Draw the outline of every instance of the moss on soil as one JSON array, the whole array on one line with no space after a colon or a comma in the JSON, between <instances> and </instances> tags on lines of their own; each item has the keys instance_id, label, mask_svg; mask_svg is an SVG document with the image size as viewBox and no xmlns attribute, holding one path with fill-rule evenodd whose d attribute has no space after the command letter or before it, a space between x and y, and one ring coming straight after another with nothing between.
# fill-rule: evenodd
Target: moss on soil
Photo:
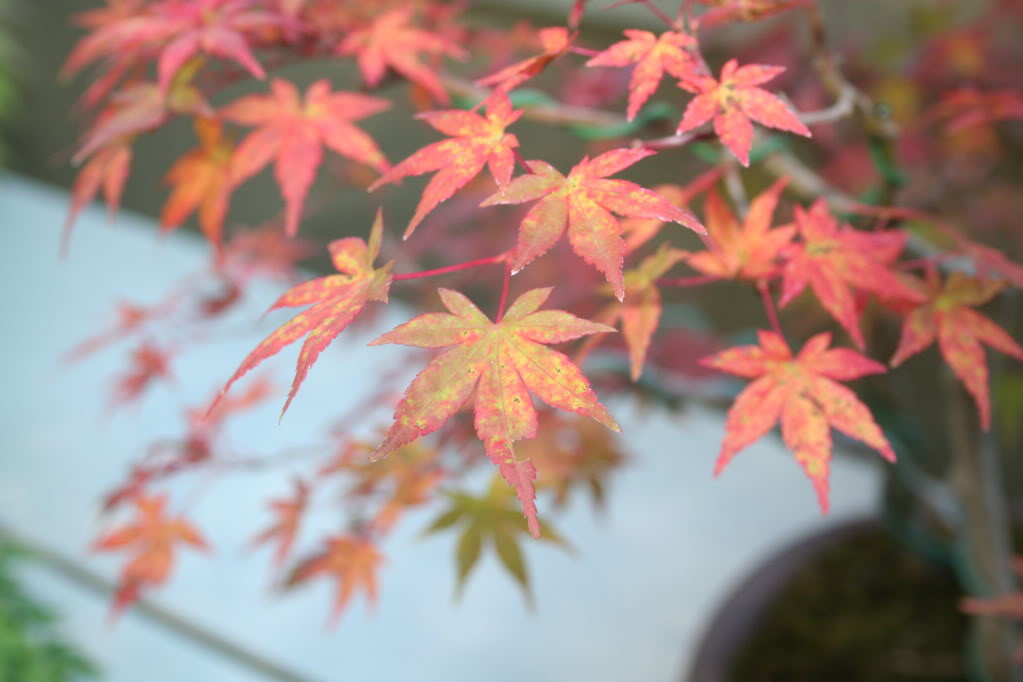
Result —
<instances>
[{"instance_id":1,"label":"moss on soil","mask_svg":"<svg viewBox=\"0 0 1023 682\"><path fill-rule=\"evenodd\" d=\"M960 592L953 574L927 563L897 545L884 530L869 530L823 552L786 588L764 618L764 623L735 661L729 678L735 682L907 682L965 680L963 651L968 621L956 610Z\"/></svg>"}]
</instances>

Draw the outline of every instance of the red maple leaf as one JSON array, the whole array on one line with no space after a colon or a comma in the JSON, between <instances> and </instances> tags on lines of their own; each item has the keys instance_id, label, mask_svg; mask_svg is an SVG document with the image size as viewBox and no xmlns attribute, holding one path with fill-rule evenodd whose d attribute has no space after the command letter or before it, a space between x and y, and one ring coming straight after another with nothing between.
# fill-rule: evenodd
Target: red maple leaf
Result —
<instances>
[{"instance_id":1,"label":"red maple leaf","mask_svg":"<svg viewBox=\"0 0 1023 682\"><path fill-rule=\"evenodd\" d=\"M91 547L96 551L113 551L130 549L135 553L130 561L122 567L119 588L112 608L115 615L137 598L142 588L163 583L168 578L173 564L175 545L184 544L204 550L211 549L196 529L182 517L167 518L164 510L165 498L161 496L148 497L139 496L134 499L138 520L99 537Z\"/></svg>"},{"instance_id":2,"label":"red maple leaf","mask_svg":"<svg viewBox=\"0 0 1023 682\"><path fill-rule=\"evenodd\" d=\"M271 500L269 504L277 518L276 522L268 528L257 535L251 542L254 546L270 542L276 542L276 548L274 552L274 562L279 567L285 562L295 541L301 520L308 503L310 490L309 485L296 477L293 481L294 492L291 498Z\"/></svg>"},{"instance_id":3,"label":"red maple leaf","mask_svg":"<svg viewBox=\"0 0 1023 682\"><path fill-rule=\"evenodd\" d=\"M73 163L78 164L100 149L112 143L128 143L136 135L156 129L168 120L172 114L209 114L209 107L199 90L187 83L176 83L167 91L162 91L156 83L138 82L124 87L115 95L83 136L78 148L72 158Z\"/></svg>"},{"instance_id":4,"label":"red maple leaf","mask_svg":"<svg viewBox=\"0 0 1023 682\"><path fill-rule=\"evenodd\" d=\"M738 278L758 281L773 276L778 270L778 259L782 249L791 241L796 227L789 225L771 229L772 218L778 201L788 179L783 178L777 181L752 201L742 226L714 188L708 192L705 207L705 215L709 236L706 251L690 254L686 258L687 264L703 273L725 279Z\"/></svg>"},{"instance_id":5,"label":"red maple leaf","mask_svg":"<svg viewBox=\"0 0 1023 682\"><path fill-rule=\"evenodd\" d=\"M137 6L128 12L112 13L108 16L94 15L88 19L94 24L101 23L75 47L65 63L64 72L71 75L98 59L126 54L133 55L158 54L157 70L160 89L165 91L178 70L193 56L203 53L235 61L256 77L262 79L266 73L252 55L249 44L255 34L283 25L284 17L261 9L248 0L166 0Z\"/></svg>"},{"instance_id":6,"label":"red maple leaf","mask_svg":"<svg viewBox=\"0 0 1023 682\"><path fill-rule=\"evenodd\" d=\"M642 106L656 90L665 72L678 79L685 80L698 75L698 63L689 51L696 47L696 40L688 34L676 31L667 31L658 36L650 32L636 29L624 30L627 39L614 44L588 61L585 66L625 67L635 64L630 81L627 117L632 122Z\"/></svg>"},{"instance_id":7,"label":"red maple leaf","mask_svg":"<svg viewBox=\"0 0 1023 682\"><path fill-rule=\"evenodd\" d=\"M692 199L708 190L722 175L725 167L718 165L702 173L684 186L673 184L663 184L654 186L651 190L664 197L680 208L686 208ZM657 236L666 223L658 219L634 218L625 218L620 221L622 232L625 237L627 253L634 251Z\"/></svg>"},{"instance_id":8,"label":"red maple leaf","mask_svg":"<svg viewBox=\"0 0 1023 682\"><path fill-rule=\"evenodd\" d=\"M282 79L272 79L272 94L246 96L227 105L220 113L227 120L247 126L259 126L238 145L233 160L233 184L240 184L275 159L275 176L286 203L286 233L290 236L296 235L304 201L322 159L322 146L326 146L343 156L369 165L382 172L390 166L373 139L351 123L387 109L391 104L386 100L351 92L331 92L330 83L324 79L318 80L309 87L302 100L292 82Z\"/></svg>"},{"instance_id":9,"label":"red maple leaf","mask_svg":"<svg viewBox=\"0 0 1023 682\"><path fill-rule=\"evenodd\" d=\"M356 592L361 589L366 595L367 601L371 604L377 599L377 572L383 557L369 539L350 535L343 535L325 539L325 550L315 556L305 560L296 567L287 581L289 585L296 585L321 575L329 575L338 581L338 590L331 616L331 622L335 624L342 612Z\"/></svg>"},{"instance_id":10,"label":"red maple leaf","mask_svg":"<svg viewBox=\"0 0 1023 682\"><path fill-rule=\"evenodd\" d=\"M489 458L496 464L505 480L516 490L533 535L538 537L540 527L534 501L535 468L531 462L518 459L512 449L515 441L536 436L537 416L529 391L553 407L590 417L618 432L619 427L600 402L583 374L566 356L543 345L573 340L593 333L615 331L612 327L583 320L561 310L537 311L551 293L550 288L532 290L519 297L500 321L492 322L469 299L455 291L439 289L442 301L451 314L435 313L421 315L374 340L370 345L394 343L427 348L453 347L432 360L413 381L394 411L394 423L372 457L377 459L422 436L437 430L460 409L475 389L475 428Z\"/></svg>"},{"instance_id":11,"label":"red maple leaf","mask_svg":"<svg viewBox=\"0 0 1023 682\"><path fill-rule=\"evenodd\" d=\"M548 27L539 30L538 35L543 50L541 54L515 63L476 81L478 85L489 87L493 86L498 90L510 91L545 70L550 63L567 52L577 34L569 32L565 27Z\"/></svg>"},{"instance_id":12,"label":"red maple leaf","mask_svg":"<svg viewBox=\"0 0 1023 682\"><path fill-rule=\"evenodd\" d=\"M988 387L988 372L982 342L999 351L1023 361L1023 348L1010 335L988 318L970 308L990 300L1004 288L1004 282L971 277L958 272L952 272L942 286L935 275L931 275L929 300L909 313L904 321L900 343L890 363L893 368L937 341L943 357L977 403L982 426L985 430L990 428L991 408Z\"/></svg>"},{"instance_id":13,"label":"red maple leaf","mask_svg":"<svg viewBox=\"0 0 1023 682\"><path fill-rule=\"evenodd\" d=\"M512 271L517 272L550 249L567 229L569 241L577 254L604 274L618 299L623 300L625 293L622 271L625 248L619 222L612 214L677 222L703 234L706 230L693 215L662 196L631 182L606 178L655 153L647 149L616 149L592 159L584 158L565 177L547 162L536 160L527 162L532 173L517 178L480 205L485 206L497 204L517 204L539 199L522 220Z\"/></svg>"},{"instance_id":14,"label":"red maple leaf","mask_svg":"<svg viewBox=\"0 0 1023 682\"><path fill-rule=\"evenodd\" d=\"M99 149L80 170L72 186L72 199L65 225L62 239L66 244L73 226L84 207L91 202L102 189L108 209L109 218L113 220L117 213L126 181L129 174L132 158L131 145L123 140L108 145Z\"/></svg>"},{"instance_id":15,"label":"red maple leaf","mask_svg":"<svg viewBox=\"0 0 1023 682\"><path fill-rule=\"evenodd\" d=\"M984 276L995 274L1006 279L1018 288L1023 289L1023 265L1009 259L1002 251L987 245L969 239L954 231L953 235L958 242L959 248L974 261L976 271L979 275Z\"/></svg>"},{"instance_id":16,"label":"red maple leaf","mask_svg":"<svg viewBox=\"0 0 1023 682\"><path fill-rule=\"evenodd\" d=\"M700 0L701 4L712 5L712 9L699 16L698 22L701 29L709 28L733 21L753 22L788 10L815 4L816 0Z\"/></svg>"},{"instance_id":17,"label":"red maple leaf","mask_svg":"<svg viewBox=\"0 0 1023 682\"><path fill-rule=\"evenodd\" d=\"M201 146L186 153L176 161L164 178L164 182L174 188L164 206L161 215L161 228L166 231L177 227L194 211L198 210L199 223L202 230L219 255L221 250L222 227L228 208L231 187L230 176L233 147L231 140L223 135L222 124L216 119L196 118L194 125Z\"/></svg>"},{"instance_id":18,"label":"red maple leaf","mask_svg":"<svg viewBox=\"0 0 1023 682\"><path fill-rule=\"evenodd\" d=\"M382 214L378 211L370 236L368 244L360 238L351 237L330 242L329 249L335 268L341 273L309 280L286 291L269 309L312 305L308 309L292 318L260 343L243 361L222 389L220 396L224 396L235 381L264 360L280 351L285 346L308 334L299 356L295 377L282 411L283 416L312 365L320 353L361 311L369 300L386 302L391 281L391 263L376 269L373 264L379 253L383 230ZM220 398L209 408L212 412Z\"/></svg>"},{"instance_id":19,"label":"red maple leaf","mask_svg":"<svg viewBox=\"0 0 1023 682\"><path fill-rule=\"evenodd\" d=\"M160 379L169 379L171 375L169 363L170 353L155 346L148 342L144 342L132 352L131 360L132 364L128 371L118 378L110 402L112 407L120 406L138 400L152 383Z\"/></svg>"},{"instance_id":20,"label":"red maple leaf","mask_svg":"<svg viewBox=\"0 0 1023 682\"><path fill-rule=\"evenodd\" d=\"M967 87L945 92L939 103L924 118L944 119L947 132L959 132L975 126L988 124L1003 120L1023 119L1023 92L1007 89L982 92L973 87Z\"/></svg>"},{"instance_id":21,"label":"red maple leaf","mask_svg":"<svg viewBox=\"0 0 1023 682\"><path fill-rule=\"evenodd\" d=\"M420 113L416 116L451 138L429 144L384 173L368 190L372 191L384 184L397 182L406 177L437 171L424 190L416 211L403 236L408 238L425 216L439 204L446 200L487 167L498 186L503 187L509 182L515 163L514 149L519 145L516 135L504 132L506 128L519 119L524 111L513 110L509 97L502 91L495 91L485 100L486 116L471 111L449 110Z\"/></svg>"},{"instance_id":22,"label":"red maple leaf","mask_svg":"<svg viewBox=\"0 0 1023 682\"><path fill-rule=\"evenodd\" d=\"M729 349L703 360L703 364L744 377L755 378L738 396L727 414L726 434L715 468L715 475L720 474L735 454L764 435L780 420L783 438L814 485L822 511L828 511L828 474L832 447L829 426L872 447L888 460L895 461L895 454L866 406L861 403L853 391L838 382L886 371L884 366L851 350L839 348L828 349L831 339L830 333L817 334L808 341L795 358L783 338L773 332L758 331L760 346L747 346Z\"/></svg>"},{"instance_id":23,"label":"red maple leaf","mask_svg":"<svg viewBox=\"0 0 1023 682\"><path fill-rule=\"evenodd\" d=\"M679 82L679 86L697 95L688 105L677 129L678 134L697 128L712 119L715 132L721 141L744 166L748 166L753 137L752 120L769 127L811 137L810 131L783 100L768 91L757 86L772 79L784 71L784 67L752 64L739 67L736 59L730 59L722 68L720 81L708 76L695 76Z\"/></svg>"},{"instance_id":24,"label":"red maple leaf","mask_svg":"<svg viewBox=\"0 0 1023 682\"><path fill-rule=\"evenodd\" d=\"M449 100L447 93L434 71L424 65L420 60L420 54L445 55L458 59L465 59L467 55L457 44L438 34L426 31L411 24L414 10L411 6L402 6L387 11L375 18L368 26L353 30L336 49L338 53L344 55L354 54L364 81L371 88L378 86L389 67L409 80L424 88L440 103L447 104Z\"/></svg>"},{"instance_id":25,"label":"red maple leaf","mask_svg":"<svg viewBox=\"0 0 1023 682\"><path fill-rule=\"evenodd\" d=\"M849 332L859 349L864 347L864 340L859 327L857 307L852 288L873 292L879 296L905 299L911 302L923 302L924 298L917 289L887 267L897 258L906 240L906 235L903 231L863 232L846 225L839 226L823 199L818 199L807 211L798 205L795 210L795 223L802 241L785 248L786 261L783 267L783 286L780 305L785 306L810 284L820 304Z\"/></svg>"}]
</instances>

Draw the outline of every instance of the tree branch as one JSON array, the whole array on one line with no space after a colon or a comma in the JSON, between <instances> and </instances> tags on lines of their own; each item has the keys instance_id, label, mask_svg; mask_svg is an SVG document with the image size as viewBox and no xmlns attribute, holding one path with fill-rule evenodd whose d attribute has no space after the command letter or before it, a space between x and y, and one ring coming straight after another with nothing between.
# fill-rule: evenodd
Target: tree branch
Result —
<instances>
[{"instance_id":1,"label":"tree branch","mask_svg":"<svg viewBox=\"0 0 1023 682\"><path fill-rule=\"evenodd\" d=\"M278 682L313 682L313 680L288 669L163 607L144 598L133 603L132 611L161 627L171 631L210 652L220 655L266 679ZM31 558L79 586L107 598L118 589L113 582L64 555L49 549L15 532L0 524L0 535L26 551Z\"/></svg>"}]
</instances>

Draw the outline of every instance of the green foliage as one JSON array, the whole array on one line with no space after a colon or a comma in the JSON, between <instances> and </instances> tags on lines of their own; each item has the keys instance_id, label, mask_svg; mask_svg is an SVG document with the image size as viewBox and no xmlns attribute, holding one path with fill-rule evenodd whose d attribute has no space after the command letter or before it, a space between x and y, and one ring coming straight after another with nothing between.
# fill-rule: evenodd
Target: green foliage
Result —
<instances>
[{"instance_id":1,"label":"green foliage","mask_svg":"<svg viewBox=\"0 0 1023 682\"><path fill-rule=\"evenodd\" d=\"M14 562L24 554L8 544L0 544L0 682L66 682L96 677L97 671L93 664L60 638L55 629L57 619L53 612L24 592L12 574Z\"/></svg>"},{"instance_id":2,"label":"green foliage","mask_svg":"<svg viewBox=\"0 0 1023 682\"><path fill-rule=\"evenodd\" d=\"M0 167L4 164L7 154L7 150L4 138L5 125L14 107L15 101L15 90L12 67L14 48L14 43L11 36L12 32L8 25L9 17L9 0L0 0Z\"/></svg>"}]
</instances>

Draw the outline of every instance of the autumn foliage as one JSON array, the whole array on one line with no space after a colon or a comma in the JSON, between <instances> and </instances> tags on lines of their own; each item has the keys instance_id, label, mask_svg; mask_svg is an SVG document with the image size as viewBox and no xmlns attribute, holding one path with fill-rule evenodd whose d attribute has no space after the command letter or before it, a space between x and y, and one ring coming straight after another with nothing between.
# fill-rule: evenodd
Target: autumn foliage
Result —
<instances>
[{"instance_id":1,"label":"autumn foliage","mask_svg":"<svg viewBox=\"0 0 1023 682\"><path fill-rule=\"evenodd\" d=\"M853 58L848 70L824 39L824 8L813 1L682 1L677 13L637 0L649 20L612 40L589 35L587 17L616 9L578 0L559 26L502 28L482 25L468 3L433 0L109 0L78 18L86 33L66 62L66 74L91 73L68 226L99 193L115 213L131 171L137 139L189 118L198 140L167 171L163 229L195 221L210 244L211 268L157 304L123 303L112 326L71 351L71 360L132 338L131 366L114 387L114 405L142 400L151 387L172 382L174 359L241 300L254 279L270 278L282 291L271 309L300 309L222 376L214 401L188 409L186 437L143 461L107 507L130 507L137 519L100 536L96 549L128 552L115 610L169 578L178 546L208 549L205 539L158 491L165 480L225 458L221 424L272 391L247 394L236 382L256 367L285 371L276 354L303 338L282 413L291 406L317 359L337 336L397 300L420 313L372 342L419 348L365 396L359 413L342 415L322 458L275 500L251 544L269 547L283 586L326 578L337 582L334 618L360 593L373 601L387 534L416 507L441 508L428 533L456 531L459 590L488 546L529 594L522 544L528 536L568 546L547 521L576 489L589 489L600 503L610 476L624 459L606 396L631 394L666 404L694 386L728 413L714 472L776 427L827 512L833 451L863 446L894 463L905 441L891 437L891 395L925 397L913 383L925 356L933 374L950 373L970 393L980 430L996 429L987 346L1001 371L1019 374L1018 320L993 303L1018 300L1023 270L1010 252L1018 246L1019 176L1013 185L1000 138L1020 146L1023 87L1018 75L992 80L1006 56L981 42L962 47L982 68L940 47L941 33L923 40L918 49L943 70L906 49L906 75L889 79ZM375 221L336 216L337 233L325 247L336 272L316 278L293 269L314 248L300 240L305 217L322 210L317 187L330 181L362 197L350 216L376 215ZM256 231L231 221L232 203L268 167L281 195L282 215ZM315 498L340 482L352 510L350 521L305 551L303 518ZM704 343L687 342L678 307L696 301L728 320ZM281 67L304 59L349 66L300 88ZM417 141L403 159L372 129L385 112ZM997 21L1020 21L1000 2L951 31L996 33ZM767 25L771 41L747 44L717 40L738 24ZM491 466L496 480L484 492L465 489L464 474L477 466ZM566 141L562 150L532 140L536 124L549 126ZM890 113L879 102L898 85L913 92ZM1012 235L979 223L1001 221L1000 209L1018 216ZM409 217L398 198L413 193L417 204ZM809 25L810 43L790 38Z\"/></svg>"}]
</instances>

